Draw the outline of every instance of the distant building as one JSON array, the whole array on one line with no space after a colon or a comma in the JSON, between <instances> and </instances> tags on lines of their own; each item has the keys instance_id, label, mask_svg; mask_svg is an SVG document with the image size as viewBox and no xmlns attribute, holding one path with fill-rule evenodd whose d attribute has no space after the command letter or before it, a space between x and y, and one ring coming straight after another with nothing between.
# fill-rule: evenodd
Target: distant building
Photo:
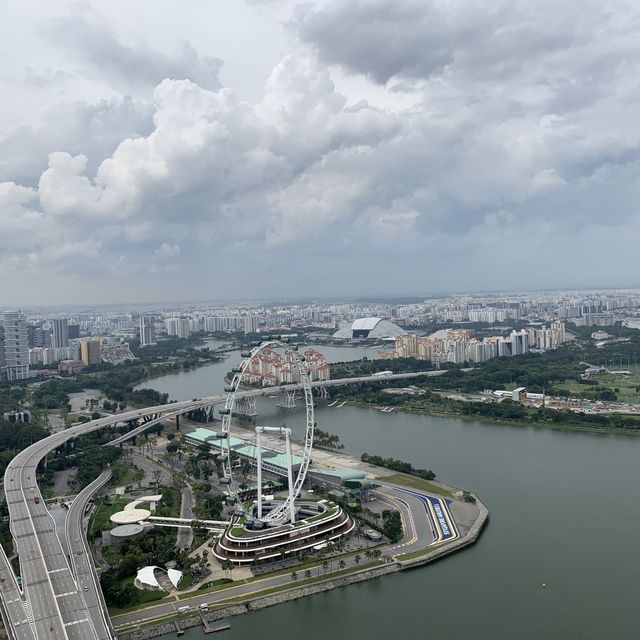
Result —
<instances>
[{"instance_id":1,"label":"distant building","mask_svg":"<svg viewBox=\"0 0 640 640\"><path fill-rule=\"evenodd\" d=\"M165 322L166 330L168 336L175 336L179 338L189 338L191 333L190 322L188 318L167 318Z\"/></svg>"},{"instance_id":2,"label":"distant building","mask_svg":"<svg viewBox=\"0 0 640 640\"><path fill-rule=\"evenodd\" d=\"M101 350L101 362L117 365L123 364L128 361L132 361L136 359L132 352L130 351L128 343L118 342L118 343L106 345L102 345Z\"/></svg>"},{"instance_id":3,"label":"distant building","mask_svg":"<svg viewBox=\"0 0 640 640\"><path fill-rule=\"evenodd\" d=\"M247 315L244 319L244 333L247 334L253 333L257 333L259 329L259 317L255 315Z\"/></svg>"},{"instance_id":4,"label":"distant building","mask_svg":"<svg viewBox=\"0 0 640 640\"><path fill-rule=\"evenodd\" d=\"M68 325L68 335L69 339L78 339L80 336L80 326L76 324L72 324L74 325Z\"/></svg>"},{"instance_id":5,"label":"distant building","mask_svg":"<svg viewBox=\"0 0 640 640\"><path fill-rule=\"evenodd\" d=\"M140 323L139 331L140 337L140 347L156 344L155 331L155 319L150 316L140 316Z\"/></svg>"},{"instance_id":6,"label":"distant building","mask_svg":"<svg viewBox=\"0 0 640 640\"><path fill-rule=\"evenodd\" d=\"M7 312L0 316L0 325L2 328L4 336L4 344L3 369L0 373L0 376L10 380L17 380L29 378L29 359L26 318L24 315L18 312Z\"/></svg>"},{"instance_id":7,"label":"distant building","mask_svg":"<svg viewBox=\"0 0 640 640\"><path fill-rule=\"evenodd\" d=\"M360 318L340 328L340 329L332 335L336 339L354 340L355 339L389 339L406 334L406 331L390 321L375 317Z\"/></svg>"},{"instance_id":8,"label":"distant building","mask_svg":"<svg viewBox=\"0 0 640 640\"><path fill-rule=\"evenodd\" d=\"M99 364L101 363L101 338L97 337L91 338L84 338L80 340L80 354L81 360L85 366L89 366Z\"/></svg>"},{"instance_id":9,"label":"distant building","mask_svg":"<svg viewBox=\"0 0 640 640\"><path fill-rule=\"evenodd\" d=\"M257 355L252 358L243 379L244 382L266 386L274 386L300 382L299 370L293 359L284 357L274 350L266 347ZM313 348L309 348L304 353L304 361L303 368L307 370L311 381L324 381L330 379L330 367L327 363L323 354Z\"/></svg>"},{"instance_id":10,"label":"distant building","mask_svg":"<svg viewBox=\"0 0 640 640\"><path fill-rule=\"evenodd\" d=\"M85 366L83 362L78 360L62 360L58 365L58 372L62 375L75 375L83 370Z\"/></svg>"},{"instance_id":11,"label":"distant building","mask_svg":"<svg viewBox=\"0 0 640 640\"><path fill-rule=\"evenodd\" d=\"M69 346L69 336L68 321L65 317L64 319L56 319L52 320L51 348L55 349L63 348Z\"/></svg>"}]
</instances>

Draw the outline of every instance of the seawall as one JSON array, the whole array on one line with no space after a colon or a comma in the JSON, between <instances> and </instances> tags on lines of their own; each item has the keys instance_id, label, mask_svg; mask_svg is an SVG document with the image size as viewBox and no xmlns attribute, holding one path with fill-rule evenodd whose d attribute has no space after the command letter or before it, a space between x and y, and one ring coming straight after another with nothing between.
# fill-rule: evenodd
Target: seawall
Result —
<instances>
[{"instance_id":1,"label":"seawall","mask_svg":"<svg viewBox=\"0 0 640 640\"><path fill-rule=\"evenodd\" d=\"M475 543L480 536L489 516L487 507L476 497L479 514L467 533L457 540L427 554L407 559L397 559L381 566L362 570L342 576L326 579L306 586L300 585L275 594L250 596L232 605L222 606L205 613L192 614L184 617L139 629L117 633L120 640L147 640L169 634L175 634L177 630L201 626L204 620L211 623L224 619L283 603L337 588L377 578L400 571L411 569L434 562Z\"/></svg>"}]
</instances>

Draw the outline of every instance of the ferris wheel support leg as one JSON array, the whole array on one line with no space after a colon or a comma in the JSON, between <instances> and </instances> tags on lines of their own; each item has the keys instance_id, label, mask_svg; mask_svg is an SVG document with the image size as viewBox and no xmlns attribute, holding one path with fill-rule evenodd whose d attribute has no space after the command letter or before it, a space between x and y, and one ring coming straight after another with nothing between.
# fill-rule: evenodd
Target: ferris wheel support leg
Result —
<instances>
[{"instance_id":1,"label":"ferris wheel support leg","mask_svg":"<svg viewBox=\"0 0 640 640\"><path fill-rule=\"evenodd\" d=\"M258 519L262 519L262 466L261 443L262 428L258 427L256 429L256 451L257 473L257 511Z\"/></svg>"},{"instance_id":2,"label":"ferris wheel support leg","mask_svg":"<svg viewBox=\"0 0 640 640\"><path fill-rule=\"evenodd\" d=\"M287 430L285 435L286 441L286 451L287 463L288 483L289 499L290 519L291 524L295 524L295 510L293 490L292 456L291 451L290 434L290 430Z\"/></svg>"}]
</instances>

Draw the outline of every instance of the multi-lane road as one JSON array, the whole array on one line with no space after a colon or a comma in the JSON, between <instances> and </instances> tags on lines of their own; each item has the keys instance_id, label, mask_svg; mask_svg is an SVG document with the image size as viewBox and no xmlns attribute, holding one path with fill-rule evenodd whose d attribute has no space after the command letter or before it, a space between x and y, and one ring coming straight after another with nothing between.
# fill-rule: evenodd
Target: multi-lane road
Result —
<instances>
[{"instance_id":1,"label":"multi-lane road","mask_svg":"<svg viewBox=\"0 0 640 640\"><path fill-rule=\"evenodd\" d=\"M82 528L82 519L87 498L100 483L102 476L80 494L78 506L71 508L67 530L73 532L69 541L70 552L75 553L74 562L67 558L59 539L54 522L44 503L36 482L36 466L51 451L73 438L122 422L155 415L171 416L225 402L225 395L207 397L135 410L102 418L58 432L32 445L20 453L9 463L4 475L4 487L8 506L11 531L20 564L20 585L3 550L0 554L0 612L10 636L16 640L110 640L112 633L98 581L86 565L90 562ZM312 383L312 386L334 386L375 381L383 382L444 374L445 370L378 376L365 376ZM269 388L239 392L236 397L273 395L278 389ZM286 386L287 391L302 388L302 384ZM149 423L140 427L139 432L149 427ZM85 556L86 562L79 561L81 556Z\"/></svg>"}]
</instances>

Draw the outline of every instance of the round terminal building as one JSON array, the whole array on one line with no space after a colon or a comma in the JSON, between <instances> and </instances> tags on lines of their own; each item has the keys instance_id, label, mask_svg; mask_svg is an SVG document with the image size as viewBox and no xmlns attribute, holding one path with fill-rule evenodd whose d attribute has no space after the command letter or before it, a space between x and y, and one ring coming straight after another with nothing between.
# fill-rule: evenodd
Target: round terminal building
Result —
<instances>
[{"instance_id":1,"label":"round terminal building","mask_svg":"<svg viewBox=\"0 0 640 640\"><path fill-rule=\"evenodd\" d=\"M276 558L294 557L319 545L325 545L350 533L355 528L355 523L341 507L328 500L313 501L309 500L300 500L296 505L296 519L293 524L289 523L272 528L254 528L256 522L244 515L236 517L218 541L213 550L214 555L221 561L228 560L237 565L247 565Z\"/></svg>"},{"instance_id":2,"label":"round terminal building","mask_svg":"<svg viewBox=\"0 0 640 640\"><path fill-rule=\"evenodd\" d=\"M338 331L333 334L333 339L352 340L359 340L376 339L380 340L389 339L394 339L400 335L405 335L406 331L392 322L388 320L375 317L357 319L350 323L341 327Z\"/></svg>"}]
</instances>

